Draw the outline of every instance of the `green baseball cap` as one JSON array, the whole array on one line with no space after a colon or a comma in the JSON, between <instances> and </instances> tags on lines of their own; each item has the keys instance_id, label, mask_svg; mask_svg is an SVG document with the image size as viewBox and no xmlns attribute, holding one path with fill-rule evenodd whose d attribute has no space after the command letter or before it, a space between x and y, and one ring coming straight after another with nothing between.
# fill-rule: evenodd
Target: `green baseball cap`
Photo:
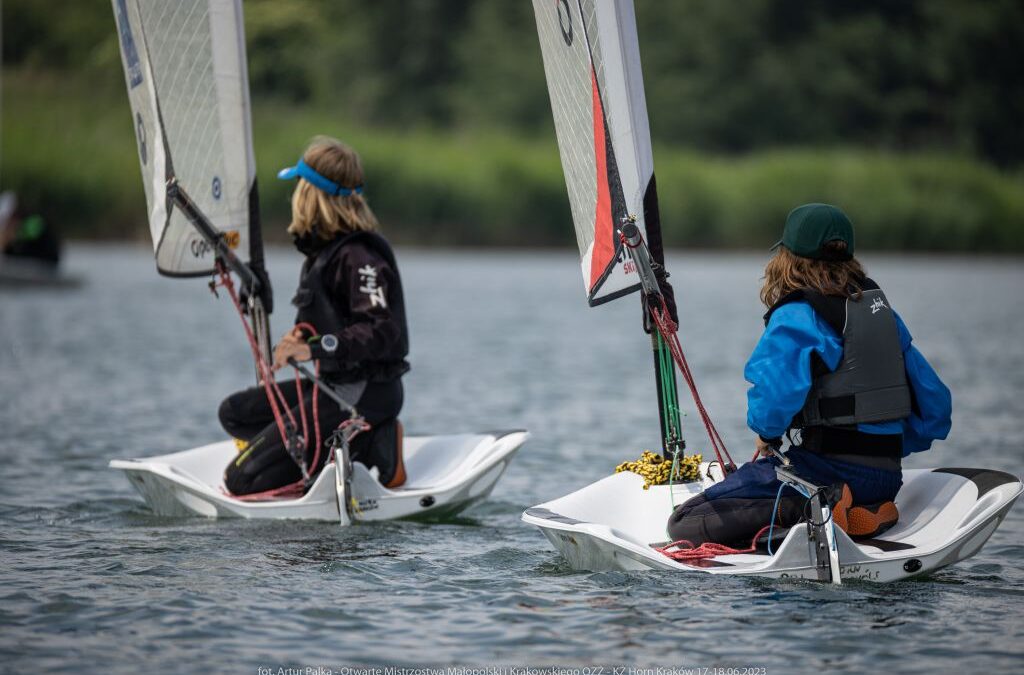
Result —
<instances>
[{"instance_id":1,"label":"green baseball cap","mask_svg":"<svg viewBox=\"0 0 1024 675\"><path fill-rule=\"evenodd\" d=\"M782 239L772 246L772 250L781 245L799 257L823 260L851 260L854 253L854 235L852 223L843 211L835 206L819 203L812 203L799 206L790 212L786 220ZM824 245L832 241L841 241L846 243L846 251L839 255L833 252L824 250Z\"/></svg>"}]
</instances>

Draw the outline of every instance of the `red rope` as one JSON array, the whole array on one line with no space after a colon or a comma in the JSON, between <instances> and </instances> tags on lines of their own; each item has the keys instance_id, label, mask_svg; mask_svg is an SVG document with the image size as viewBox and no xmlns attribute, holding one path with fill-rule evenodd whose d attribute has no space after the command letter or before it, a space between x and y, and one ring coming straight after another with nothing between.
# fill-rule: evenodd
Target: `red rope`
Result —
<instances>
[{"instance_id":1,"label":"red rope","mask_svg":"<svg viewBox=\"0 0 1024 675\"><path fill-rule=\"evenodd\" d=\"M220 283L227 291L241 319L264 389L283 443L288 447L288 433L277 397L284 400L270 367L263 355L251 328L244 319L244 314L230 274L224 266L218 263L218 270L221 279ZM294 429L295 420L289 408L284 405L284 409Z\"/></svg>"},{"instance_id":2,"label":"red rope","mask_svg":"<svg viewBox=\"0 0 1024 675\"><path fill-rule=\"evenodd\" d=\"M233 498L242 501L261 501L295 499L301 498L305 492L305 486L303 481L298 481L287 485L256 493L241 495L228 494ZM314 469L319 461L320 447L319 425L317 411L314 406L314 422L317 438L317 445L314 455ZM360 420L360 427L350 439L369 429L370 425ZM342 430L356 421L348 418L338 427ZM316 390L314 390L314 399L316 396Z\"/></svg>"},{"instance_id":3,"label":"red rope","mask_svg":"<svg viewBox=\"0 0 1024 675\"><path fill-rule=\"evenodd\" d=\"M302 497L304 493L304 485L303 481L299 481L280 487L261 492L241 495L236 495L225 491L226 494L232 498L241 501L260 501L292 499L297 499Z\"/></svg>"},{"instance_id":4,"label":"red rope","mask_svg":"<svg viewBox=\"0 0 1024 675\"><path fill-rule=\"evenodd\" d=\"M221 278L220 283L227 291L239 315L260 375L260 379L274 416L275 422L284 445L288 448L289 442L287 428L281 410L286 414L293 428L296 428L296 421L275 379L271 368L260 349L252 329L245 320L240 300L229 272L222 265L218 264L218 271ZM262 492L230 496L243 501L257 501L275 499L294 499L302 496L305 491L304 479L290 484ZM311 403L315 441L311 469L315 471L319 464L321 452L321 431L318 406L319 388L314 385ZM297 396L302 428L303 452L308 451L309 445L308 423L300 374L296 367L295 374ZM310 323L302 322L295 327L308 331L314 336L319 334ZM318 361L315 367L316 375L319 376L320 365ZM346 426L350 422L345 421L340 428Z\"/></svg>"},{"instance_id":5,"label":"red rope","mask_svg":"<svg viewBox=\"0 0 1024 675\"><path fill-rule=\"evenodd\" d=\"M757 541L770 527L766 525L754 535L750 547L746 549L737 549L713 542L705 542L698 546L687 540L679 540L660 548L656 547L655 550L674 560L683 562L701 560L717 556L742 554L755 552ZM677 550L668 550L673 548Z\"/></svg>"},{"instance_id":6,"label":"red rope","mask_svg":"<svg viewBox=\"0 0 1024 675\"><path fill-rule=\"evenodd\" d=\"M312 465L314 469L318 466L321 448L321 430L319 418L319 408L318 403L319 391L319 387L314 384L312 398L312 409L313 423L315 439L315 447ZM313 325L307 322L299 322L296 327L310 332L312 336L320 335ZM300 379L301 375L296 367L295 370L297 387L299 387L299 401L302 402ZM315 364L315 373L319 378L320 370L320 364L319 360ZM305 424L305 412L303 407L303 416L304 434L306 433Z\"/></svg>"},{"instance_id":7,"label":"red rope","mask_svg":"<svg viewBox=\"0 0 1024 675\"><path fill-rule=\"evenodd\" d=\"M651 307L651 314L660 333L668 346L675 362L689 388L692 398L701 418L718 461L723 468L723 472L728 473L730 467L735 466L721 437L702 401L691 370L682 349L677 332L678 327L670 317L664 297L660 297L661 303L661 308Z\"/></svg>"}]
</instances>

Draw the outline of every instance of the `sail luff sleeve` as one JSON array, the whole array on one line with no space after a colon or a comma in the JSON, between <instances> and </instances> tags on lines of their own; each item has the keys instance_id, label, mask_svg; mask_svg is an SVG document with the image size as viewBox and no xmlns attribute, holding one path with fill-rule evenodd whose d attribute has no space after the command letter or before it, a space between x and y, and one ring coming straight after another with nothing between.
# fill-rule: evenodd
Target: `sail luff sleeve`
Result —
<instances>
[{"instance_id":1,"label":"sail luff sleeve","mask_svg":"<svg viewBox=\"0 0 1024 675\"><path fill-rule=\"evenodd\" d=\"M145 43L138 3L133 0L112 0L119 40L133 125L136 137L140 166L148 209L148 220L155 255L158 251L168 223L168 204L162 193L167 177L167 163L163 138L158 121L157 104L152 72Z\"/></svg>"}]
</instances>

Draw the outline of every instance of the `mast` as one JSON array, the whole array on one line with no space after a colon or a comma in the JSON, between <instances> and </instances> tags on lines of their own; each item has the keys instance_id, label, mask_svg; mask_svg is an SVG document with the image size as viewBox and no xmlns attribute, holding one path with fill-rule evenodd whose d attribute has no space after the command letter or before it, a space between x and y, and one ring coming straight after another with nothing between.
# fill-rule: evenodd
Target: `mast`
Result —
<instances>
[{"instance_id":1,"label":"mast","mask_svg":"<svg viewBox=\"0 0 1024 675\"><path fill-rule=\"evenodd\" d=\"M655 380L662 435L662 453L665 458L672 457L686 449L683 437L675 367L669 348L660 332L656 329L650 312L652 307L660 305L660 300L654 305L645 295L644 306L644 329L650 335L655 374ZM659 295L663 296L665 305L673 319L677 320L674 292L667 280L669 276L665 262L656 179L653 171L643 198L644 221L646 225L647 237L646 243L651 268Z\"/></svg>"},{"instance_id":2,"label":"mast","mask_svg":"<svg viewBox=\"0 0 1024 675\"><path fill-rule=\"evenodd\" d=\"M229 14L229 20L233 19L237 65L239 76L243 112L242 117L245 124L243 144L246 150L248 170L252 180L248 196L249 218L249 264L260 282L260 287L249 294L249 317L260 353L267 364L272 362L269 316L273 309L273 295L270 280L265 267L258 185L255 168L255 157L252 140L251 108L246 47L244 35L244 21L241 3L237 0L233 0L235 11ZM256 369L257 383L261 379L258 365Z\"/></svg>"},{"instance_id":3,"label":"mast","mask_svg":"<svg viewBox=\"0 0 1024 675\"><path fill-rule=\"evenodd\" d=\"M260 353L268 364L272 362L269 317L273 308L273 296L271 283L265 267L261 220L259 212L259 205L257 183L254 177L250 200L250 266L260 283L249 295L249 315L253 333L256 337ZM259 371L257 367L257 380L259 380Z\"/></svg>"},{"instance_id":4,"label":"mast","mask_svg":"<svg viewBox=\"0 0 1024 675\"><path fill-rule=\"evenodd\" d=\"M635 265L640 278L645 330L650 334L653 355L663 457L672 458L686 448L682 435L675 368L669 348L655 324L651 313L654 308L660 308L669 302L662 290L663 279L665 275L663 266L656 262L636 223L635 218L626 218L620 230L625 249Z\"/></svg>"}]
</instances>

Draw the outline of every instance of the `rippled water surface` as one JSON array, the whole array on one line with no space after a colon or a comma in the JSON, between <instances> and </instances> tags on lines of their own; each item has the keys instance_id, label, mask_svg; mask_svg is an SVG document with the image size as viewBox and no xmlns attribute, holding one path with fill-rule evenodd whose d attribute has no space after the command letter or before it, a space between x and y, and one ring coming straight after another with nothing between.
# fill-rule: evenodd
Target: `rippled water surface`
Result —
<instances>
[{"instance_id":1,"label":"rippled water surface","mask_svg":"<svg viewBox=\"0 0 1024 675\"><path fill-rule=\"evenodd\" d=\"M158 518L149 513L123 476L105 467L110 459L171 452L222 438L214 412L222 395L250 383L251 371L239 326L225 299L214 300L201 280L161 279L143 248L72 246L67 267L88 281L77 291L0 292L0 671L255 672L262 666L569 664L764 667L770 672L1019 672L1024 661L1021 603L1024 598L1024 509L1017 507L978 556L926 579L882 586L853 583L836 589L815 584L658 573L590 573L569 571L539 532L518 522L522 509L584 486L656 442L656 410L648 344L638 327L640 312L635 297L587 310L573 254L398 251L407 289L413 346L404 420L411 433L523 427L534 433L488 502L445 524L389 523L341 528L328 524ZM955 395L952 438L907 466L980 466L1022 473L1024 462L1024 267L1019 260L869 257L865 261ZM735 456L750 456L741 368L761 329L756 294L765 255L691 254L670 259L683 313L682 338L708 405ZM298 255L281 249L269 257L278 293L277 332L286 329ZM706 446L697 423L689 425L691 448Z\"/></svg>"}]
</instances>

